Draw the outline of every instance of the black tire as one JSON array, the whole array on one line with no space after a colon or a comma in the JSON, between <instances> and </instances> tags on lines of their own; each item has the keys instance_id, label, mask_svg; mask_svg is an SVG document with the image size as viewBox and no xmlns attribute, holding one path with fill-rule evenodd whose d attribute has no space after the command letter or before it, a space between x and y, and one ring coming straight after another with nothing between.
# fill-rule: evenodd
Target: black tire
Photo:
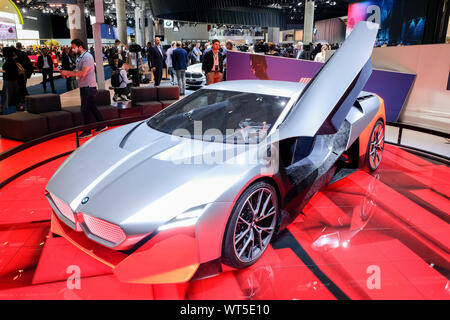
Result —
<instances>
[{"instance_id":1,"label":"black tire","mask_svg":"<svg viewBox=\"0 0 450 320\"><path fill-rule=\"evenodd\" d=\"M239 198L234 207L230 216L225 232L222 250L222 259L223 263L234 268L240 269L245 268L255 263L262 255L269 245L274 233L279 212L277 194L275 189L271 184L262 181L254 184L247 188ZM251 249L243 248L246 242ZM267 201L266 208L263 207ZM256 207L252 209L249 205ZM242 253L240 256L238 251ZM257 211L255 216L254 211ZM236 236L236 231L239 232Z\"/></svg>"},{"instance_id":2,"label":"black tire","mask_svg":"<svg viewBox=\"0 0 450 320\"><path fill-rule=\"evenodd\" d=\"M385 131L385 127L384 123L380 118L375 124L373 128L368 142L365 162L368 169L372 172L376 171L378 169L382 159L384 148Z\"/></svg>"}]
</instances>

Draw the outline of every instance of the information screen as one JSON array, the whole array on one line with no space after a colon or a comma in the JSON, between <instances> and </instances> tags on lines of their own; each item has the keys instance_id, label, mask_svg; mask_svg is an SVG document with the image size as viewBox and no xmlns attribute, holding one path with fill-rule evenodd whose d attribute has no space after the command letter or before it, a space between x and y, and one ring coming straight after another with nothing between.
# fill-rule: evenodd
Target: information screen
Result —
<instances>
[{"instance_id":1,"label":"information screen","mask_svg":"<svg viewBox=\"0 0 450 320\"><path fill-rule=\"evenodd\" d=\"M15 26L7 24L4 24L0 23L0 40L6 40L17 39L17 31Z\"/></svg>"},{"instance_id":2,"label":"information screen","mask_svg":"<svg viewBox=\"0 0 450 320\"><path fill-rule=\"evenodd\" d=\"M378 16L380 28L377 38L378 45L402 45L421 44L423 40L428 0L370 0L358 1L352 0L349 5L347 28L347 37L359 21L373 21L374 16Z\"/></svg>"}]
</instances>

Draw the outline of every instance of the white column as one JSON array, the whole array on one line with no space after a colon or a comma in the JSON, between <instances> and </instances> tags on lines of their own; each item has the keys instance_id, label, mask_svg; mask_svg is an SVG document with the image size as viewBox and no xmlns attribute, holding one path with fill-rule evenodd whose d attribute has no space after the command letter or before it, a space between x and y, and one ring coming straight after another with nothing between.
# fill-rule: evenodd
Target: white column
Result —
<instances>
[{"instance_id":1,"label":"white column","mask_svg":"<svg viewBox=\"0 0 450 320\"><path fill-rule=\"evenodd\" d=\"M103 2L100 0L95 0L95 9L96 23L93 24L94 47L95 53L96 68L97 80L97 85L99 90L105 90L105 80L102 49L101 29L101 25L104 21L104 17Z\"/></svg>"},{"instance_id":2,"label":"white column","mask_svg":"<svg viewBox=\"0 0 450 320\"><path fill-rule=\"evenodd\" d=\"M141 17L140 8L137 6L136 6L134 11L135 17L135 29L136 43L140 45L141 45L142 39L142 32L140 19Z\"/></svg>"},{"instance_id":3,"label":"white column","mask_svg":"<svg viewBox=\"0 0 450 320\"><path fill-rule=\"evenodd\" d=\"M155 32L154 27L154 23L153 16L150 10L147 11L148 27L148 41L152 42L153 45Z\"/></svg>"},{"instance_id":4,"label":"white column","mask_svg":"<svg viewBox=\"0 0 450 320\"><path fill-rule=\"evenodd\" d=\"M155 23L154 32L154 37L156 37L156 35L161 35L159 21L159 19L156 19ZM163 27L162 29L164 29ZM154 42L154 39L153 40Z\"/></svg>"},{"instance_id":5,"label":"white column","mask_svg":"<svg viewBox=\"0 0 450 320\"><path fill-rule=\"evenodd\" d=\"M304 27L303 43L307 44L313 42L313 37L314 17L314 8L315 4L314 1L307 0L305 3Z\"/></svg>"},{"instance_id":6,"label":"white column","mask_svg":"<svg viewBox=\"0 0 450 320\"><path fill-rule=\"evenodd\" d=\"M268 30L268 42L279 43L280 41L280 28L276 27L269 27Z\"/></svg>"},{"instance_id":7,"label":"white column","mask_svg":"<svg viewBox=\"0 0 450 320\"><path fill-rule=\"evenodd\" d=\"M126 44L128 42L127 37L127 25L126 8L126 4L125 0L117 0L115 1L116 11L116 17L118 32L118 37L122 44Z\"/></svg>"},{"instance_id":8,"label":"white column","mask_svg":"<svg viewBox=\"0 0 450 320\"><path fill-rule=\"evenodd\" d=\"M146 45L146 41L145 22L145 2L143 1L141 1L140 20L141 34L142 36L140 45L143 47Z\"/></svg>"}]
</instances>

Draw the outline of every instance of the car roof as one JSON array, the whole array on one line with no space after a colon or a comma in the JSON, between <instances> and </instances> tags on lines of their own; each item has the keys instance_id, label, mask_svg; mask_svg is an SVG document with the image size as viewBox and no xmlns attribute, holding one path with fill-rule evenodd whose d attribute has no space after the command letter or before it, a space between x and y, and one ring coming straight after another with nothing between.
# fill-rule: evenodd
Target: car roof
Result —
<instances>
[{"instance_id":1,"label":"car roof","mask_svg":"<svg viewBox=\"0 0 450 320\"><path fill-rule=\"evenodd\" d=\"M234 81L226 81L210 85L203 88L203 89L220 90L243 92L253 93L287 97L292 97L297 96L305 88L306 84L285 81L263 80L236 80Z\"/></svg>"}]
</instances>

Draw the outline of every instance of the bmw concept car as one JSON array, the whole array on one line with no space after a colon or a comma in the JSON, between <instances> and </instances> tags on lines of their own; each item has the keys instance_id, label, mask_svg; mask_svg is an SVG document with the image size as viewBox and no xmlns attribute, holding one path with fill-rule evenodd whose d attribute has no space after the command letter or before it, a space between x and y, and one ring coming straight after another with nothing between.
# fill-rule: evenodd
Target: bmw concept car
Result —
<instances>
[{"instance_id":1,"label":"bmw concept car","mask_svg":"<svg viewBox=\"0 0 450 320\"><path fill-rule=\"evenodd\" d=\"M53 210L51 229L53 233L62 236L89 255L109 266L120 281L136 283L179 283L217 273L224 264L234 268L245 268L256 262L263 254L274 235L294 220L313 195L332 181L353 170L375 171L380 165L384 144L385 113L383 100L376 95L362 90L372 71L370 59L377 31L376 26L363 22L357 26L343 45L308 84L273 81L249 80L225 82L205 87L175 103L147 120L123 126L103 133L89 140L66 160L48 182L46 195Z\"/></svg>"}]
</instances>

